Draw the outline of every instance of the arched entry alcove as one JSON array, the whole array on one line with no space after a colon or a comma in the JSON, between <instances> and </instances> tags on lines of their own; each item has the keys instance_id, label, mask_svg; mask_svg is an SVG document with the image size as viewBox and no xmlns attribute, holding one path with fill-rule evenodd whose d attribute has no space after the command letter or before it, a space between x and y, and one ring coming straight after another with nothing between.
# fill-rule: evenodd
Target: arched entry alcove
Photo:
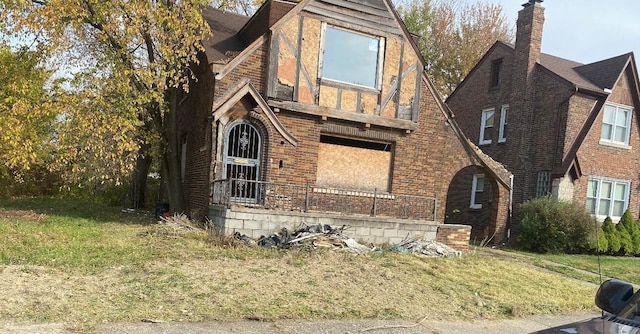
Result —
<instances>
[{"instance_id":1,"label":"arched entry alcove","mask_svg":"<svg viewBox=\"0 0 640 334\"><path fill-rule=\"evenodd\" d=\"M497 228L499 219L499 208L501 189L493 175L487 172L480 166L467 166L456 173L449 186L447 194L447 200L445 210L445 224L460 224L472 226L470 241L477 244L493 244L503 240L502 229ZM504 201L509 199L501 199Z\"/></svg>"}]
</instances>

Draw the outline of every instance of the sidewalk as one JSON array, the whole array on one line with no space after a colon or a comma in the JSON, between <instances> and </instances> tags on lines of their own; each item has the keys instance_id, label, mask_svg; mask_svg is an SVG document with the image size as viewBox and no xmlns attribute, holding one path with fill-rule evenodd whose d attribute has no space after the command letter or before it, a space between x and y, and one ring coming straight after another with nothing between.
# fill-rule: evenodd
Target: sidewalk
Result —
<instances>
[{"instance_id":1,"label":"sidewalk","mask_svg":"<svg viewBox=\"0 0 640 334\"><path fill-rule=\"evenodd\" d=\"M361 333L382 334L465 334L469 333L482 334L515 334L526 333L601 316L600 313L591 312L557 316L535 316L527 318L503 320L482 320L473 322L425 320L420 323L397 320L312 321L300 320L279 320L270 322L248 321L211 321L190 323L186 322L154 323L144 322L103 324L97 327L94 333L107 334L113 333L166 334L220 334L233 333L266 334L351 334ZM0 323L0 333L17 334L37 333L44 334L68 334L76 332L67 329L64 324L10 324Z\"/></svg>"}]
</instances>

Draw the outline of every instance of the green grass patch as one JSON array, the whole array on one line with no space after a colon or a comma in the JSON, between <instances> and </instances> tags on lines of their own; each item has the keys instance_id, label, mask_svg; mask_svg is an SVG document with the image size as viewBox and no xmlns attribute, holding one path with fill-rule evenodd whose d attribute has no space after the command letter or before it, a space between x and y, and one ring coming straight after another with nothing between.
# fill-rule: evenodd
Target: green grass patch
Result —
<instances>
[{"instance_id":1,"label":"green grass patch","mask_svg":"<svg viewBox=\"0 0 640 334\"><path fill-rule=\"evenodd\" d=\"M520 260L527 262L558 272L565 274L571 277L595 283L599 283L599 276L602 275L603 279L609 278L616 278L627 281L634 284L640 284L640 257L634 257L599 255L582 255L560 254L535 254L512 250L508 252ZM548 264L544 261L553 262ZM561 266L555 264L561 264Z\"/></svg>"},{"instance_id":2,"label":"green grass patch","mask_svg":"<svg viewBox=\"0 0 640 334\"><path fill-rule=\"evenodd\" d=\"M501 260L491 256L469 255L457 258L425 258L386 251L364 255L321 249L277 249L242 246L204 232L166 233L148 217L122 213L117 209L89 202L50 199L23 199L0 202L0 274L0 319L63 322L82 329L104 322L155 319L169 321L187 320L256 318L279 319L289 318L322 319L393 318L419 319L427 315L435 319L491 319L592 310L595 289L517 262Z\"/></svg>"}]
</instances>

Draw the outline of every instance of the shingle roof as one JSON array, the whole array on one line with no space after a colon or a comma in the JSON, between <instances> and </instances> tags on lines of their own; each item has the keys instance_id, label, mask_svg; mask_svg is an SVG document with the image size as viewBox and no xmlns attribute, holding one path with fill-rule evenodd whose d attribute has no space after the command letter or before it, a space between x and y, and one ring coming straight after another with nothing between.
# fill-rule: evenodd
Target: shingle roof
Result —
<instances>
[{"instance_id":1,"label":"shingle roof","mask_svg":"<svg viewBox=\"0 0 640 334\"><path fill-rule=\"evenodd\" d=\"M597 62L582 66L574 70L603 89L607 88L612 89L632 55L632 52L619 56Z\"/></svg>"},{"instance_id":2,"label":"shingle roof","mask_svg":"<svg viewBox=\"0 0 640 334\"><path fill-rule=\"evenodd\" d=\"M540 65L546 68L579 88L583 88L595 91L604 91L604 89L611 89L619 77L632 54L628 53L623 55L588 64L583 64L562 58L546 54L541 54L540 59Z\"/></svg>"},{"instance_id":3,"label":"shingle roof","mask_svg":"<svg viewBox=\"0 0 640 334\"><path fill-rule=\"evenodd\" d=\"M212 63L222 62L233 57L233 53L239 53L246 47L245 43L236 35L251 17L228 12L224 12L212 7L208 7L203 10L202 15L209 25L213 35L203 42L208 60Z\"/></svg>"},{"instance_id":4,"label":"shingle roof","mask_svg":"<svg viewBox=\"0 0 640 334\"><path fill-rule=\"evenodd\" d=\"M264 3L252 17L223 11L212 7L203 8L202 15L209 25L213 35L203 42L209 63L225 63L234 57L270 28L273 24L279 20L297 4L297 0L271 0Z\"/></svg>"}]
</instances>

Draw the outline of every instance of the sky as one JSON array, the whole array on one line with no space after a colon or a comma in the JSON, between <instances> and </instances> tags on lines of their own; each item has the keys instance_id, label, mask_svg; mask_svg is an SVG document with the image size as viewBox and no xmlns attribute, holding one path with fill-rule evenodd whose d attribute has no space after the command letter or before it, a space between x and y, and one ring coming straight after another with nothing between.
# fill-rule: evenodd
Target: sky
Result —
<instances>
[{"instance_id":1,"label":"sky","mask_svg":"<svg viewBox=\"0 0 640 334\"><path fill-rule=\"evenodd\" d=\"M545 0L541 4L545 9L545 21L543 29L542 52L586 64L597 61L606 59L633 51L638 64L640 55L640 0ZM529 0L483 0L483 2L502 5L503 12L514 28L518 13L523 8L522 4ZM478 0L465 0L472 3Z\"/></svg>"}]
</instances>

